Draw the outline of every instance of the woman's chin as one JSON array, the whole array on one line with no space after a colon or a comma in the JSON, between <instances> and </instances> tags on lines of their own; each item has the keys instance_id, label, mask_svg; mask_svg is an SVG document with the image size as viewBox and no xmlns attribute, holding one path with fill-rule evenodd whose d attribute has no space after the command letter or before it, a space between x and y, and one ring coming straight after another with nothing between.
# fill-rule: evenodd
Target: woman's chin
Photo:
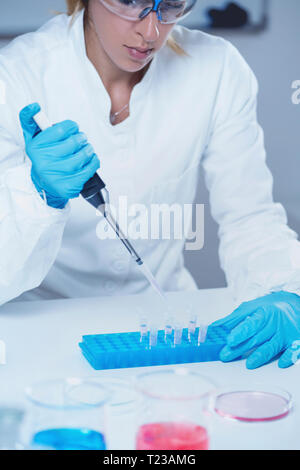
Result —
<instances>
[{"instance_id":1,"label":"woman's chin","mask_svg":"<svg viewBox=\"0 0 300 470\"><path fill-rule=\"evenodd\" d=\"M119 68L123 70L124 71L133 73L141 70L150 63L153 57L152 57L147 60L143 61L136 61L133 59L128 59L124 61L123 62L123 63L119 65Z\"/></svg>"}]
</instances>

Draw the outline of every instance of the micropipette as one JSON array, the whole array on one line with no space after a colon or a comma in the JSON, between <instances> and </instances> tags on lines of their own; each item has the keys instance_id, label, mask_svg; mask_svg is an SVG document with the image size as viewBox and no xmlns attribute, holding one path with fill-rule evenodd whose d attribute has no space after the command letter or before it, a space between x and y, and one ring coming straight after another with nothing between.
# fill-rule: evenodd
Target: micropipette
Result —
<instances>
[{"instance_id":1,"label":"micropipette","mask_svg":"<svg viewBox=\"0 0 300 470\"><path fill-rule=\"evenodd\" d=\"M166 301L166 298L163 292L160 288L155 278L147 266L146 266L141 258L120 228L119 225L112 215L109 209L109 194L103 181L96 172L94 176L89 179L84 186L81 194L84 198L104 216L108 223L114 231L140 269L151 285L160 296L162 298ZM36 123L42 131L53 125L42 110L33 117Z\"/></svg>"}]
</instances>

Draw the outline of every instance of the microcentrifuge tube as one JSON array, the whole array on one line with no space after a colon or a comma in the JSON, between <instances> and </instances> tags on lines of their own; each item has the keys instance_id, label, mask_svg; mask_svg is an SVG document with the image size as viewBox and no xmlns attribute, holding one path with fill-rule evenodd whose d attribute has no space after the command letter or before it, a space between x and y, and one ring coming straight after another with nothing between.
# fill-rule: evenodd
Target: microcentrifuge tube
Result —
<instances>
[{"instance_id":1,"label":"microcentrifuge tube","mask_svg":"<svg viewBox=\"0 0 300 470\"><path fill-rule=\"evenodd\" d=\"M180 345L182 340L182 325L178 323L176 323L174 327L174 346Z\"/></svg>"},{"instance_id":2,"label":"microcentrifuge tube","mask_svg":"<svg viewBox=\"0 0 300 470\"><path fill-rule=\"evenodd\" d=\"M205 342L206 339L208 326L206 325L200 325L199 328L198 341L198 345Z\"/></svg>"},{"instance_id":3,"label":"microcentrifuge tube","mask_svg":"<svg viewBox=\"0 0 300 470\"><path fill-rule=\"evenodd\" d=\"M142 342L148 334L148 323L147 318L143 317L140 320L140 341Z\"/></svg>"},{"instance_id":4,"label":"microcentrifuge tube","mask_svg":"<svg viewBox=\"0 0 300 470\"><path fill-rule=\"evenodd\" d=\"M165 341L167 341L171 339L173 330L173 318L169 316L168 316L165 322Z\"/></svg>"},{"instance_id":5,"label":"microcentrifuge tube","mask_svg":"<svg viewBox=\"0 0 300 470\"><path fill-rule=\"evenodd\" d=\"M165 326L165 335L167 336L172 334L173 328L171 324L171 323L168 322Z\"/></svg>"},{"instance_id":6,"label":"microcentrifuge tube","mask_svg":"<svg viewBox=\"0 0 300 470\"><path fill-rule=\"evenodd\" d=\"M157 344L158 331L157 327L153 326L150 326L149 344L149 347L155 347Z\"/></svg>"},{"instance_id":7,"label":"microcentrifuge tube","mask_svg":"<svg viewBox=\"0 0 300 470\"><path fill-rule=\"evenodd\" d=\"M197 321L197 316L195 315L191 315L188 326L188 340L191 341L191 339L195 333L196 329Z\"/></svg>"}]
</instances>

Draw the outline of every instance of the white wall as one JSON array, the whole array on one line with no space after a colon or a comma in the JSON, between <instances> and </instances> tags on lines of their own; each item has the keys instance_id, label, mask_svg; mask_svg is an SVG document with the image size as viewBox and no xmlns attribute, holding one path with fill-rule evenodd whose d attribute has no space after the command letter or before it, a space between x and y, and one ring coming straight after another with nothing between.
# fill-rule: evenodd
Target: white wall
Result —
<instances>
[{"instance_id":1,"label":"white wall","mask_svg":"<svg viewBox=\"0 0 300 470\"><path fill-rule=\"evenodd\" d=\"M274 176L274 192L275 200L282 203L287 210L290 226L300 234L300 206L299 187L300 165L300 105L293 105L291 99L292 94L291 85L295 79L300 80L299 55L300 51L300 0L270 0L270 24L266 31L256 35L232 33L226 34L226 38L233 42L250 64L256 75L260 84L259 103L259 120L265 132L265 140L267 151L267 162ZM218 244L216 224L212 220L209 213L208 198L201 174L197 198L197 202L206 204L205 231L206 238L204 248L201 252L191 252L186 254L186 264L196 279L200 287L213 287L225 285L224 275L220 268L217 254Z\"/></svg>"},{"instance_id":2,"label":"white wall","mask_svg":"<svg viewBox=\"0 0 300 470\"><path fill-rule=\"evenodd\" d=\"M66 4L64 0L14 0L4 1L2 0L0 8L0 30L3 35L16 35L35 30L40 25L44 23L53 16L54 13L58 11L65 11Z\"/></svg>"},{"instance_id":3,"label":"white wall","mask_svg":"<svg viewBox=\"0 0 300 470\"><path fill-rule=\"evenodd\" d=\"M259 120L265 131L265 139L268 156L268 164L274 174L274 191L275 199L283 203L287 210L290 224L299 234L300 230L300 209L299 205L300 145L300 106L293 105L291 101L291 82L300 78L299 62L300 42L300 0L270 0L270 21L268 29L264 32L257 34L234 33L226 34L226 38L232 41L246 58L256 74L260 83L259 106ZM186 263L198 283L199 287L213 287L225 285L225 278L219 266L218 253L217 227L209 214L208 197L202 175L200 175L197 202L206 204L205 221L205 247L199 252L186 253ZM53 7L53 0L43 0L49 8Z\"/></svg>"},{"instance_id":4,"label":"white wall","mask_svg":"<svg viewBox=\"0 0 300 470\"><path fill-rule=\"evenodd\" d=\"M7 40L1 40L0 38L0 48L6 45L8 42Z\"/></svg>"}]
</instances>

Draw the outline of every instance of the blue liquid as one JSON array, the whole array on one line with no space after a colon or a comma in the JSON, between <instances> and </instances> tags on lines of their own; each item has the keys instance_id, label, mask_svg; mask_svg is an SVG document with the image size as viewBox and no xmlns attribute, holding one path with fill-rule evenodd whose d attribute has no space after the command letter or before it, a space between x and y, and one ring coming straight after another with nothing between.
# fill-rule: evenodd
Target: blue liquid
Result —
<instances>
[{"instance_id":1,"label":"blue liquid","mask_svg":"<svg viewBox=\"0 0 300 470\"><path fill-rule=\"evenodd\" d=\"M84 428L80 429L72 428L61 428L57 429L50 429L41 431L35 434L33 438L33 443L36 444L52 448L56 450L105 450L106 446L104 436L102 433Z\"/></svg>"}]
</instances>

